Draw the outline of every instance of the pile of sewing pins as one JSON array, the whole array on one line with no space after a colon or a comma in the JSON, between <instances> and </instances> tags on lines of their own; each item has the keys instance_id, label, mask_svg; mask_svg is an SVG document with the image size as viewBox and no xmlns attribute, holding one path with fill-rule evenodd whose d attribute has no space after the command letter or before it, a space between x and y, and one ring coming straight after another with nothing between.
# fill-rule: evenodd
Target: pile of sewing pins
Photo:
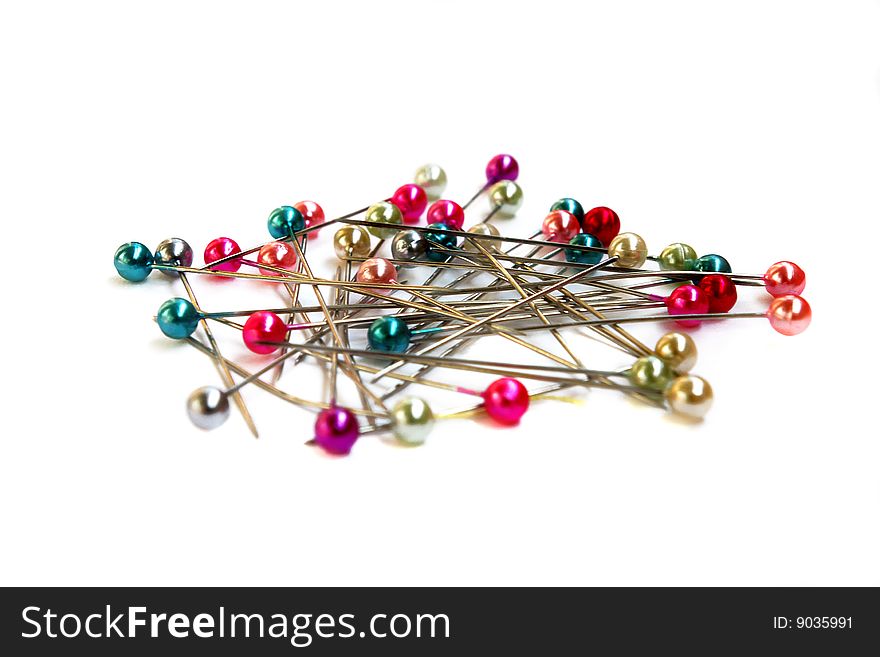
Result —
<instances>
[{"instance_id":1,"label":"pile of sewing pins","mask_svg":"<svg viewBox=\"0 0 880 657\"><path fill-rule=\"evenodd\" d=\"M522 207L518 161L503 153L488 161L484 181L464 204L443 197L448 178L441 166L425 165L387 198L328 221L320 204L306 200L271 210L266 224L271 241L244 249L230 237L218 237L204 246L204 266L194 266L194 249L181 238L165 239L152 251L141 242L126 242L114 252L117 274L131 282L145 281L154 269L180 282L183 295L160 303L153 319L165 337L191 345L214 362L220 381L194 390L185 402L188 416L199 429L215 429L227 420L234 404L255 438L258 431L244 397L259 390L316 414L311 443L332 454L345 455L365 436L385 435L404 445L422 445L441 419L484 415L500 425L516 425L534 402L559 403L559 393L587 387L621 395L697 421L709 411L715 397L708 381L692 373L698 352L690 331L708 320L763 319L782 335L797 335L809 325L812 310L800 295L805 287L805 272L790 260L771 264L764 274L734 273L729 261L719 254L700 254L687 244L674 242L653 255L636 232L621 232L620 216L604 205L587 210L573 197L554 201L534 233L525 237L505 236L499 227ZM235 285L273 285L280 297L274 307L204 309L198 302L192 286L205 277L238 279ZM298 388L290 372L305 362L316 364L325 371L328 393L321 400ZM324 275L306 253L319 231L332 231L332 245L339 262L334 275ZM613 350L624 362L617 368L596 367L581 348L585 339ZM763 287L766 311L734 312L740 290ZM650 347L633 334L638 324L660 321L673 327ZM509 344L504 360L480 358L479 342L491 339ZM431 398L441 391L462 397L463 405L437 412ZM216 329L240 333L235 350L218 345ZM343 404L336 396L343 380L352 394ZM472 389L449 381L460 381L464 373L480 385Z\"/></svg>"}]
</instances>

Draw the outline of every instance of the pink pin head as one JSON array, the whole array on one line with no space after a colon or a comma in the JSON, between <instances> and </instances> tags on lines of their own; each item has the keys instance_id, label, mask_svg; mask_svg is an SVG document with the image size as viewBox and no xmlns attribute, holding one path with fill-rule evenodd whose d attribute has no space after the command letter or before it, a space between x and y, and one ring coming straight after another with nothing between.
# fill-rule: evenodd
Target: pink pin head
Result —
<instances>
[{"instance_id":1,"label":"pink pin head","mask_svg":"<svg viewBox=\"0 0 880 657\"><path fill-rule=\"evenodd\" d=\"M665 300L669 315L674 316L697 314L705 314L709 312L709 298L703 290L693 285L684 285L675 289ZM677 320L678 325L684 328L694 328L700 326L700 320L683 320Z\"/></svg>"},{"instance_id":2,"label":"pink pin head","mask_svg":"<svg viewBox=\"0 0 880 657\"><path fill-rule=\"evenodd\" d=\"M811 322L812 313L810 305L802 297L795 295L778 296L772 301L766 314L771 326L778 332L787 336L797 335L805 330Z\"/></svg>"},{"instance_id":3,"label":"pink pin head","mask_svg":"<svg viewBox=\"0 0 880 657\"><path fill-rule=\"evenodd\" d=\"M213 262L237 253L241 253L241 249L235 241L227 237L219 237L209 242L204 251L204 260L207 265ZM234 258L209 268L215 271L232 272L237 272L240 268L242 264L241 259Z\"/></svg>"},{"instance_id":4,"label":"pink pin head","mask_svg":"<svg viewBox=\"0 0 880 657\"><path fill-rule=\"evenodd\" d=\"M296 253L293 247L289 243L276 241L267 243L261 247L257 259L258 263L266 266L285 269L292 268L296 262ZM264 275L279 275L281 273L267 269L259 268L260 273Z\"/></svg>"},{"instance_id":5,"label":"pink pin head","mask_svg":"<svg viewBox=\"0 0 880 657\"><path fill-rule=\"evenodd\" d=\"M594 236L604 245L609 245L614 238L619 234L621 225L620 219L617 213L608 207L600 206L592 209L585 213L582 224L583 232L588 233Z\"/></svg>"},{"instance_id":6,"label":"pink pin head","mask_svg":"<svg viewBox=\"0 0 880 657\"><path fill-rule=\"evenodd\" d=\"M461 230L464 222L465 216L463 208L455 201L440 199L432 204L428 209L426 219L428 224L443 223L454 230Z\"/></svg>"},{"instance_id":7,"label":"pink pin head","mask_svg":"<svg viewBox=\"0 0 880 657\"><path fill-rule=\"evenodd\" d=\"M427 205L427 195L423 188L418 185L410 183L403 185L396 190L391 198L391 203L397 206L403 216L404 222L408 224L414 224L418 222Z\"/></svg>"},{"instance_id":8,"label":"pink pin head","mask_svg":"<svg viewBox=\"0 0 880 657\"><path fill-rule=\"evenodd\" d=\"M709 313L725 313L731 310L737 302L737 292L735 283L727 276L720 274L710 274L702 277L698 286L706 295L709 301Z\"/></svg>"},{"instance_id":9,"label":"pink pin head","mask_svg":"<svg viewBox=\"0 0 880 657\"><path fill-rule=\"evenodd\" d=\"M806 280L804 271L795 263L788 261L780 261L770 266L764 275L763 280L766 289L772 296L777 297L788 295L800 295L805 288Z\"/></svg>"},{"instance_id":10,"label":"pink pin head","mask_svg":"<svg viewBox=\"0 0 880 657\"><path fill-rule=\"evenodd\" d=\"M382 258L370 258L361 263L356 276L357 282L371 285L380 284L393 284L397 282L397 271L395 267L389 260ZM376 288L374 291L381 294L390 294L393 290L389 288Z\"/></svg>"},{"instance_id":11,"label":"pink pin head","mask_svg":"<svg viewBox=\"0 0 880 657\"><path fill-rule=\"evenodd\" d=\"M542 230L545 240L569 243L572 238L579 233L581 228L580 223L576 217L570 212L563 210L554 210L549 213L542 222Z\"/></svg>"},{"instance_id":12,"label":"pink pin head","mask_svg":"<svg viewBox=\"0 0 880 657\"><path fill-rule=\"evenodd\" d=\"M359 429L356 415L348 409L336 406L322 410L317 417L314 429L315 433L314 437L315 443L327 452L336 455L348 455L359 436Z\"/></svg>"},{"instance_id":13,"label":"pink pin head","mask_svg":"<svg viewBox=\"0 0 880 657\"><path fill-rule=\"evenodd\" d=\"M484 406L488 415L501 424L510 425L516 425L528 409L530 400L528 391L522 383L515 378L505 377L492 382L483 393Z\"/></svg>"},{"instance_id":14,"label":"pink pin head","mask_svg":"<svg viewBox=\"0 0 880 657\"><path fill-rule=\"evenodd\" d=\"M243 327L242 336L245 346L252 352L263 355L272 353L278 350L278 346L260 343L265 342L272 342L276 343L284 341L288 330L287 326L279 316L269 311L259 311L250 315Z\"/></svg>"},{"instance_id":15,"label":"pink pin head","mask_svg":"<svg viewBox=\"0 0 880 657\"><path fill-rule=\"evenodd\" d=\"M324 223L325 219L325 215L323 210L320 205L313 201L305 200L297 203L292 206L301 213L305 221L305 228L310 228ZM306 234L311 237L316 237L319 231L316 230Z\"/></svg>"},{"instance_id":16,"label":"pink pin head","mask_svg":"<svg viewBox=\"0 0 880 657\"><path fill-rule=\"evenodd\" d=\"M493 157L488 163L485 170L487 182L490 184L503 180L516 180L519 173L518 163L513 156L506 154L500 154Z\"/></svg>"}]
</instances>

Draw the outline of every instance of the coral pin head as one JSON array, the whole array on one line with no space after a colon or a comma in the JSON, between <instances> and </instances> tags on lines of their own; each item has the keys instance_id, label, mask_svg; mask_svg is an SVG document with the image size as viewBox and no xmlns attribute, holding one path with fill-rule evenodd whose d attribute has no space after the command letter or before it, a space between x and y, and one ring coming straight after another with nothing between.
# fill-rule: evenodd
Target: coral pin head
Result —
<instances>
[{"instance_id":1,"label":"coral pin head","mask_svg":"<svg viewBox=\"0 0 880 657\"><path fill-rule=\"evenodd\" d=\"M549 213L542 222L542 232L545 238L550 241L570 242L580 231L580 224L575 215L565 210L554 210Z\"/></svg>"},{"instance_id":2,"label":"coral pin head","mask_svg":"<svg viewBox=\"0 0 880 657\"><path fill-rule=\"evenodd\" d=\"M249 316L242 329L242 338L246 347L252 352L263 355L272 353L278 350L278 346L262 343L278 343L284 341L289 327L278 315L269 311L257 311Z\"/></svg>"},{"instance_id":3,"label":"coral pin head","mask_svg":"<svg viewBox=\"0 0 880 657\"><path fill-rule=\"evenodd\" d=\"M286 269L291 268L295 265L297 256L295 250L289 243L276 241L262 245L259 251L257 261L260 264L270 267ZM259 268L260 273L264 275L281 275L280 273L269 269Z\"/></svg>"},{"instance_id":4,"label":"coral pin head","mask_svg":"<svg viewBox=\"0 0 880 657\"><path fill-rule=\"evenodd\" d=\"M812 313L810 305L802 297L795 295L788 295L775 298L771 303L767 311L766 315L772 327L778 332L787 336L797 335L805 330L811 322Z\"/></svg>"},{"instance_id":5,"label":"coral pin head","mask_svg":"<svg viewBox=\"0 0 880 657\"><path fill-rule=\"evenodd\" d=\"M325 215L321 206L317 202L306 200L295 203L293 207L301 213L304 219L305 224L305 228L311 228L325 222ZM317 236L319 231L316 230L309 233L310 236Z\"/></svg>"},{"instance_id":6,"label":"coral pin head","mask_svg":"<svg viewBox=\"0 0 880 657\"><path fill-rule=\"evenodd\" d=\"M397 271L394 265L389 260L382 258L370 258L360 264L356 277L357 282L368 284L384 284L389 285L397 282ZM393 290L386 288L377 288L373 291L380 294L390 294Z\"/></svg>"},{"instance_id":7,"label":"coral pin head","mask_svg":"<svg viewBox=\"0 0 880 657\"><path fill-rule=\"evenodd\" d=\"M763 276L763 280L766 289L772 296L777 297L788 295L800 295L805 288L806 280L804 271L795 263L788 261L781 261L771 265Z\"/></svg>"}]
</instances>

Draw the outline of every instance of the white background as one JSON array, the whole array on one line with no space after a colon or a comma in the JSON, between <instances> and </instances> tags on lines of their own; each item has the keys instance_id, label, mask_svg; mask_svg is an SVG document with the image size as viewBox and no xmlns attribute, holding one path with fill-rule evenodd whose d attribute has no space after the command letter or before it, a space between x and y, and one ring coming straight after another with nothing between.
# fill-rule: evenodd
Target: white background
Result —
<instances>
[{"instance_id":1,"label":"white background","mask_svg":"<svg viewBox=\"0 0 880 657\"><path fill-rule=\"evenodd\" d=\"M3 367L0 580L3 584L214 585L446 584L880 585L876 359L880 51L878 2L566 3L540 2L5 3L0 11L0 218L3 228ZM701 352L697 370L716 388L716 406L701 426L688 426L604 391L588 393L581 404L537 403L517 430L496 430L474 420L440 423L424 448L403 449L365 438L349 459L329 459L302 444L311 434L311 418L254 389L244 390L263 435L255 442L237 415L213 434L196 431L182 411L189 390L217 380L208 358L161 337L150 319L161 301L183 290L157 275L137 287L117 279L110 258L117 245L134 238L152 246L171 234L187 238L199 252L211 237L230 233L244 245L262 243L269 209L305 198L316 199L332 217L386 196L424 162L439 162L450 175L447 196L464 200L481 182L485 161L496 152L511 152L520 160L526 205L505 230L522 237L534 231L553 199L566 195L619 210L625 229L642 234L654 253L676 240L728 256L737 272L761 273L776 259L793 259L806 269L815 322L803 336L785 339L760 320L703 326L695 335ZM664 327L632 329L648 342ZM318 399L321 388L309 387L300 394ZM329 233L313 249L329 250ZM208 306L228 310L222 296Z\"/></svg>"}]
</instances>

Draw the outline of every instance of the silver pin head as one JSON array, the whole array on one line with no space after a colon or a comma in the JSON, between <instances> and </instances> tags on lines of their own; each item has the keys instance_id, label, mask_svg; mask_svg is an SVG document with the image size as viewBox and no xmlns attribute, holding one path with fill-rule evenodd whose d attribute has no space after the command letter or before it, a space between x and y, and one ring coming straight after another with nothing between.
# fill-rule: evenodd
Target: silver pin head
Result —
<instances>
[{"instance_id":1,"label":"silver pin head","mask_svg":"<svg viewBox=\"0 0 880 657\"><path fill-rule=\"evenodd\" d=\"M194 391L187 400L187 412L190 419L197 427L206 430L214 429L222 425L228 418L230 414L230 408L228 396L224 391L212 386L205 386Z\"/></svg>"},{"instance_id":2,"label":"silver pin head","mask_svg":"<svg viewBox=\"0 0 880 657\"><path fill-rule=\"evenodd\" d=\"M171 238L162 241L156 248L154 256L154 264L181 267L190 267L193 262L193 249L185 240L178 238ZM179 274L174 271L164 270L159 269L163 274L169 277L175 277Z\"/></svg>"}]
</instances>

